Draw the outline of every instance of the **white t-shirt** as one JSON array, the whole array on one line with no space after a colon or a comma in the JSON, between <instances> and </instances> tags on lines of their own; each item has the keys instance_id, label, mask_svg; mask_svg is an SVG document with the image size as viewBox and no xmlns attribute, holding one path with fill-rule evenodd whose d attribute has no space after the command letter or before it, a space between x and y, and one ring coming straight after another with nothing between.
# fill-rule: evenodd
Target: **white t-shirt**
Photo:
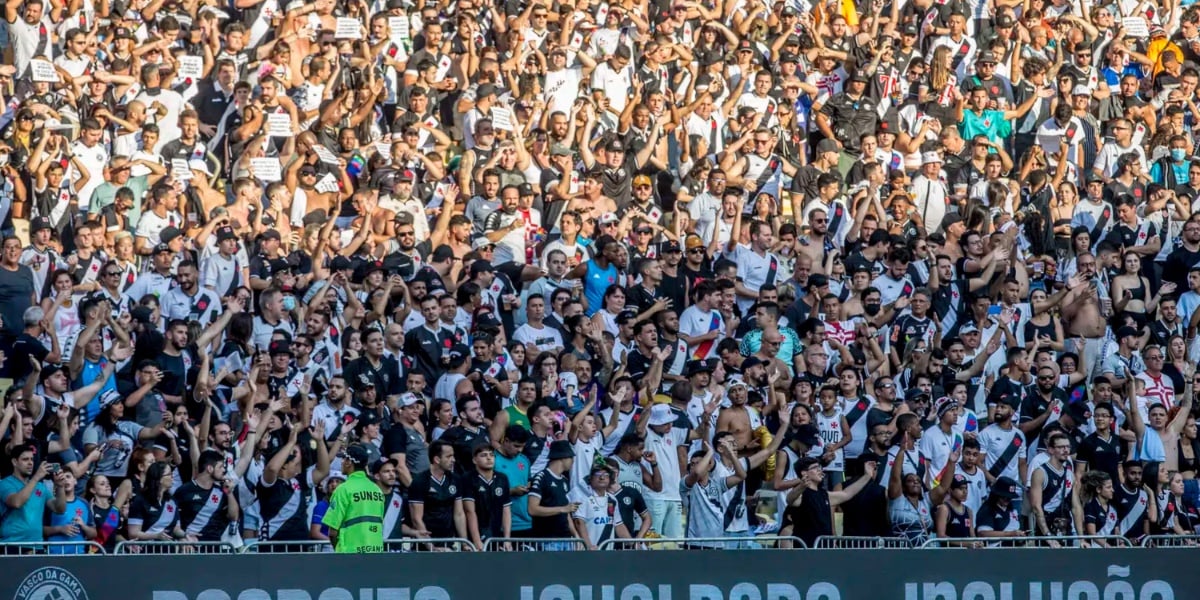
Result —
<instances>
[{"instance_id":1,"label":"white t-shirt","mask_svg":"<svg viewBox=\"0 0 1200 600\"><path fill-rule=\"evenodd\" d=\"M712 331L718 331L719 335L716 339L689 346L689 356L694 359L704 359L717 356L716 348L721 339L725 337L725 323L721 314L716 310L703 311L696 305L691 305L679 317L679 333L691 337L699 336Z\"/></svg>"},{"instance_id":2,"label":"white t-shirt","mask_svg":"<svg viewBox=\"0 0 1200 600\"><path fill-rule=\"evenodd\" d=\"M739 244L735 248L733 258L737 266L737 279L749 290L756 292L768 282L775 283L779 282L779 268L782 262L779 258L770 252L760 255L753 250L751 246ZM737 301L739 309L745 312L755 303L757 299L738 296Z\"/></svg>"},{"instance_id":3,"label":"white t-shirt","mask_svg":"<svg viewBox=\"0 0 1200 600\"><path fill-rule=\"evenodd\" d=\"M560 333L554 328L543 326L539 329L534 327L531 324L527 323L517 328L513 335L513 339L523 344L531 344L537 347L539 352L543 352L565 347Z\"/></svg>"}]
</instances>

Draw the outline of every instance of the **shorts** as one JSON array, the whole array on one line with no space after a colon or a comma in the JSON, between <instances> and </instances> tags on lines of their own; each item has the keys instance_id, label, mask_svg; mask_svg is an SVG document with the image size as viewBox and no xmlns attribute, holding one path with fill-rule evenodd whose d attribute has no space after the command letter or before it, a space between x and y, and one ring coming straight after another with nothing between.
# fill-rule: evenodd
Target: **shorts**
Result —
<instances>
[{"instance_id":1,"label":"shorts","mask_svg":"<svg viewBox=\"0 0 1200 600\"><path fill-rule=\"evenodd\" d=\"M841 470L826 470L823 485L825 489L831 491L845 483L845 473Z\"/></svg>"}]
</instances>

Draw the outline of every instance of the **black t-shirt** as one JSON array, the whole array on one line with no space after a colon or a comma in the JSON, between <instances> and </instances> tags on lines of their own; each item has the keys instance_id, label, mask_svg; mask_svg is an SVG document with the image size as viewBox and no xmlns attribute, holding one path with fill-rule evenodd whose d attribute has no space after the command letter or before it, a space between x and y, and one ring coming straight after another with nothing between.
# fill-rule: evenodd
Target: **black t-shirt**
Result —
<instances>
[{"instance_id":1,"label":"black t-shirt","mask_svg":"<svg viewBox=\"0 0 1200 600\"><path fill-rule=\"evenodd\" d=\"M529 484L529 496L539 498L540 505L544 508L566 507L570 504L567 494L569 485L566 478L555 474L549 469L544 469L536 474ZM532 528L534 536L546 538L567 538L572 537L569 525L570 514L557 514L549 517L532 517Z\"/></svg>"},{"instance_id":2,"label":"black t-shirt","mask_svg":"<svg viewBox=\"0 0 1200 600\"><path fill-rule=\"evenodd\" d=\"M1145 524L1149 508L1147 495L1143 489L1139 488L1135 491L1128 491L1124 484L1118 484L1114 481L1114 492L1111 504L1115 507L1120 520L1117 534L1132 538L1141 537L1145 532ZM1135 513L1141 514L1126 525L1125 519Z\"/></svg>"},{"instance_id":3,"label":"black t-shirt","mask_svg":"<svg viewBox=\"0 0 1200 600\"><path fill-rule=\"evenodd\" d=\"M473 504L481 538L503 537L503 508L511 505L510 487L508 478L502 473L494 472L490 480L485 479L478 471L473 470L461 476L462 500Z\"/></svg>"},{"instance_id":4,"label":"black t-shirt","mask_svg":"<svg viewBox=\"0 0 1200 600\"><path fill-rule=\"evenodd\" d=\"M32 357L43 363L50 351L36 338L23 332L14 339L12 347L12 356L17 357ZM32 368L28 360L13 360L5 362L10 365L9 376L18 384L31 374ZM8 323L6 315L4 323Z\"/></svg>"},{"instance_id":5,"label":"black t-shirt","mask_svg":"<svg viewBox=\"0 0 1200 600\"><path fill-rule=\"evenodd\" d=\"M442 434L440 440L452 445L455 455L456 472L461 474L473 472L473 450L477 445L489 443L489 432L485 427L481 427L476 431L472 431L461 425L449 429Z\"/></svg>"},{"instance_id":6,"label":"black t-shirt","mask_svg":"<svg viewBox=\"0 0 1200 600\"><path fill-rule=\"evenodd\" d=\"M423 523L433 537L453 537L457 536L454 521L454 503L463 497L453 475L445 474L440 480L434 478L430 470L415 476L408 492L409 505L424 505Z\"/></svg>"},{"instance_id":7,"label":"black t-shirt","mask_svg":"<svg viewBox=\"0 0 1200 600\"><path fill-rule=\"evenodd\" d=\"M24 311L32 305L31 295L35 292L33 272L27 265L20 265L14 272L6 268L0 268L0 314L3 318L3 327L6 332L15 335L20 333L22 329Z\"/></svg>"},{"instance_id":8,"label":"black t-shirt","mask_svg":"<svg viewBox=\"0 0 1200 600\"><path fill-rule=\"evenodd\" d=\"M164 352L159 355L157 362L163 374L162 381L156 386L164 395L183 396L186 388L188 372L195 363L189 349L183 349L178 356L173 356Z\"/></svg>"},{"instance_id":9,"label":"black t-shirt","mask_svg":"<svg viewBox=\"0 0 1200 600\"><path fill-rule=\"evenodd\" d=\"M427 385L427 393L433 391L433 386L443 372L443 366L441 360L443 352L449 352L454 343L453 334L439 325L435 331L431 331L425 323L405 334L404 343L404 368L424 374Z\"/></svg>"},{"instance_id":10,"label":"black t-shirt","mask_svg":"<svg viewBox=\"0 0 1200 600\"><path fill-rule=\"evenodd\" d=\"M639 521L636 520L648 510L648 506L642 494L634 487L623 485L614 495L619 513L623 522L633 535L638 532L634 524Z\"/></svg>"},{"instance_id":11,"label":"black t-shirt","mask_svg":"<svg viewBox=\"0 0 1200 600\"><path fill-rule=\"evenodd\" d=\"M806 489L802 493L802 500L799 506L791 505L786 509L785 522L793 523L793 535L803 540L808 547L815 547L816 538L825 535L833 535L832 515L828 492L823 489Z\"/></svg>"},{"instance_id":12,"label":"black t-shirt","mask_svg":"<svg viewBox=\"0 0 1200 600\"><path fill-rule=\"evenodd\" d=\"M1036 389L1036 385L1029 389L1029 393L1023 400L1020 406L1018 424L1028 423L1036 419L1048 410L1053 400L1058 400L1061 406L1065 407L1067 403L1065 391L1058 388L1053 388L1049 401ZM1033 432L1026 434L1027 439L1034 438L1040 435L1042 428L1039 428Z\"/></svg>"}]
</instances>

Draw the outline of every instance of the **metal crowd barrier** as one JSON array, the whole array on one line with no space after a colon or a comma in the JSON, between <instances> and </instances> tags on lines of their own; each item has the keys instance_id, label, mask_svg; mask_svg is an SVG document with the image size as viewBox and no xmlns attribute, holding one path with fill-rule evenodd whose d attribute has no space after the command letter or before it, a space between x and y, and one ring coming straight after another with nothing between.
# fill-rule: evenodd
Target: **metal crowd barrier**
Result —
<instances>
[{"instance_id":1,"label":"metal crowd barrier","mask_svg":"<svg viewBox=\"0 0 1200 600\"><path fill-rule=\"evenodd\" d=\"M247 542L240 552L245 553L318 553L333 552L333 548L327 540L270 541L261 541L255 540Z\"/></svg>"},{"instance_id":2,"label":"metal crowd barrier","mask_svg":"<svg viewBox=\"0 0 1200 600\"><path fill-rule=\"evenodd\" d=\"M87 541L50 541L48 542L10 542L0 543L0 556L56 555L102 555L107 553L99 543Z\"/></svg>"},{"instance_id":3,"label":"metal crowd barrier","mask_svg":"<svg viewBox=\"0 0 1200 600\"><path fill-rule=\"evenodd\" d=\"M1036 547L1045 548L1054 546L1049 542L1054 542L1063 548L1081 548L1086 541L1091 546L1091 542L1103 542L1110 546L1129 548L1134 546L1128 539L1122 536L1108 535L1081 535L1077 536L1062 536L1046 537L1030 536L1008 537L941 538L932 538L923 543L919 548L928 549L962 548L964 544L980 542L983 548L991 548Z\"/></svg>"},{"instance_id":4,"label":"metal crowd barrier","mask_svg":"<svg viewBox=\"0 0 1200 600\"><path fill-rule=\"evenodd\" d=\"M483 551L584 551L588 549L586 545L580 538L488 538L484 543Z\"/></svg>"},{"instance_id":5,"label":"metal crowd barrier","mask_svg":"<svg viewBox=\"0 0 1200 600\"><path fill-rule=\"evenodd\" d=\"M801 539L791 536L755 536L741 538L719 537L671 538L615 538L604 541L598 546L599 550L669 550L692 549L786 549L807 547Z\"/></svg>"},{"instance_id":6,"label":"metal crowd barrier","mask_svg":"<svg viewBox=\"0 0 1200 600\"><path fill-rule=\"evenodd\" d=\"M227 542L158 541L157 541L125 541L117 544L114 553L118 555L125 554L159 555L178 554L234 554L239 552L238 548Z\"/></svg>"},{"instance_id":7,"label":"metal crowd barrier","mask_svg":"<svg viewBox=\"0 0 1200 600\"><path fill-rule=\"evenodd\" d=\"M1145 548L1180 547L1187 547L1200 545L1200 535L1150 535L1145 537L1141 540L1140 547Z\"/></svg>"},{"instance_id":8,"label":"metal crowd barrier","mask_svg":"<svg viewBox=\"0 0 1200 600\"><path fill-rule=\"evenodd\" d=\"M385 552L450 552L473 551L478 550L472 542L464 538L405 538L401 539L384 540Z\"/></svg>"},{"instance_id":9,"label":"metal crowd barrier","mask_svg":"<svg viewBox=\"0 0 1200 600\"><path fill-rule=\"evenodd\" d=\"M907 539L899 537L865 536L818 536L813 549L907 549L911 547Z\"/></svg>"}]
</instances>

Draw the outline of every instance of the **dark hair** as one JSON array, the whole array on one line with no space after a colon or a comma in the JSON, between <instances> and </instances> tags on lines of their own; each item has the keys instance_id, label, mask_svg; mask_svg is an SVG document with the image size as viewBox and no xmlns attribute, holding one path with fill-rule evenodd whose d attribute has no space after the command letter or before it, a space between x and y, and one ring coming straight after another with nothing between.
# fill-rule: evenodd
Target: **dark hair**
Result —
<instances>
[{"instance_id":1,"label":"dark hair","mask_svg":"<svg viewBox=\"0 0 1200 600\"><path fill-rule=\"evenodd\" d=\"M141 491L143 500L155 506L159 506L162 501L162 494L164 490L160 483L163 476L173 468L167 461L156 461L149 467L145 473Z\"/></svg>"}]
</instances>

